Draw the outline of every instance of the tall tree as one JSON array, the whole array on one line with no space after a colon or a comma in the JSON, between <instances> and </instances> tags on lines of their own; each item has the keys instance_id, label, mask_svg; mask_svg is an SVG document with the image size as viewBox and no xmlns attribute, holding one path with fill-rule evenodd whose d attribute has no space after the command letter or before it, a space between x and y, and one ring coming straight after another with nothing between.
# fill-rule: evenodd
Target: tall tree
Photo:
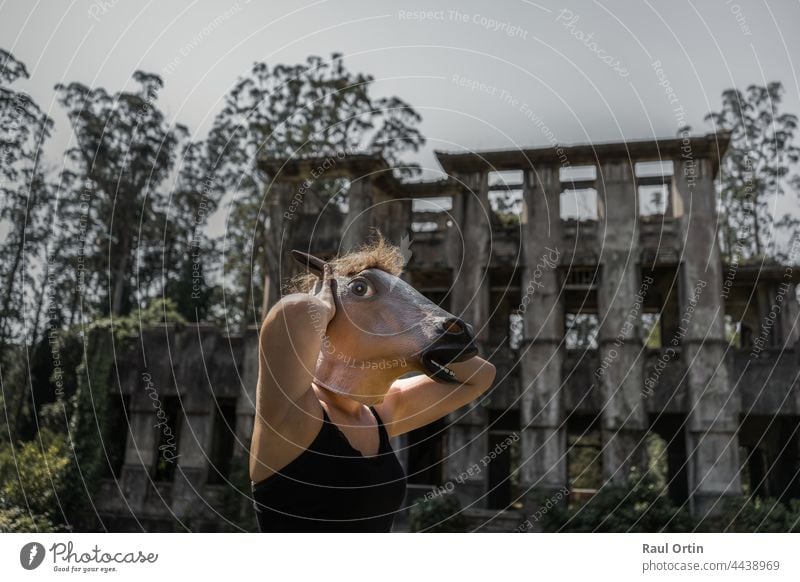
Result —
<instances>
[{"instance_id":1,"label":"tall tree","mask_svg":"<svg viewBox=\"0 0 800 582\"><path fill-rule=\"evenodd\" d=\"M256 163L259 157L317 156L334 155L340 152L382 153L393 165L399 165L399 156L406 151L416 151L425 141L416 126L422 118L407 103L396 97L373 98L369 93L375 78L369 75L352 73L344 65L341 55L333 54L329 62L317 56L310 56L305 63L291 66L280 64L272 68L265 63L256 63L248 76L240 80L226 97L223 109L217 117L209 139L219 172L232 185L242 176L249 173L258 174Z\"/></svg>"},{"instance_id":2,"label":"tall tree","mask_svg":"<svg viewBox=\"0 0 800 582\"><path fill-rule=\"evenodd\" d=\"M0 364L2 364L10 343L20 338L25 305L33 278L32 265L39 259L47 231L47 208L51 201L50 191L42 165L41 148L50 135L53 123L27 93L13 89L12 84L29 77L26 67L9 52L0 48L0 162L0 222L7 226L7 234L0 243L0 303Z\"/></svg>"},{"instance_id":3,"label":"tall tree","mask_svg":"<svg viewBox=\"0 0 800 582\"><path fill-rule=\"evenodd\" d=\"M256 63L249 74L238 82L226 97L224 107L216 119L209 137L210 154L216 174L229 192L233 191L223 248L227 315L235 321L258 320L261 301L256 297L268 272L274 281L278 274L278 258L281 241L290 235L293 224L282 219L285 209L276 203L277 192L269 188L272 178L259 168L258 159L289 157L318 157L348 153L380 154L393 166L398 175L414 174L419 168L400 162L404 153L418 150L425 142L417 127L421 118L411 106L397 97L376 97L372 95L374 77L349 71L338 53L328 60L312 55L303 63L295 65ZM336 197L339 204L347 203L340 182L308 192L310 196L320 196L322 205ZM253 306L256 311L250 318L247 313Z\"/></svg>"},{"instance_id":4,"label":"tall tree","mask_svg":"<svg viewBox=\"0 0 800 582\"><path fill-rule=\"evenodd\" d=\"M212 279L216 274L213 269L218 251L216 241L207 236L205 229L209 217L216 211L223 189L209 166L205 142L187 142L184 146L170 194L160 210L163 222L160 244L153 245L158 255L155 259L159 266L157 286L165 296L173 300L179 313L188 321L206 320L212 310L218 288Z\"/></svg>"},{"instance_id":5,"label":"tall tree","mask_svg":"<svg viewBox=\"0 0 800 582\"><path fill-rule=\"evenodd\" d=\"M148 249L142 247L145 241L157 241L152 231L159 228L159 188L173 170L181 141L186 140L187 132L184 126L170 124L155 103L163 84L157 75L137 71L133 77L138 86L135 91L110 94L101 88L91 89L79 83L56 86L60 103L64 106L71 123L77 145L67 152L74 168L66 180L74 185L73 197L80 197L82 240L83 244L79 257L86 271L105 274L97 283L93 299L102 313L127 314L137 303L137 294L148 292L139 288L136 267L145 267L136 258L151 255ZM87 287L82 287L82 291L92 291Z\"/></svg>"},{"instance_id":6,"label":"tall tree","mask_svg":"<svg viewBox=\"0 0 800 582\"><path fill-rule=\"evenodd\" d=\"M783 203L779 200L791 185L797 191L800 183L792 169L800 157L800 148L793 144L798 120L796 115L778 111L782 100L783 88L780 82L771 82L765 86L751 85L743 92L737 89L728 89L722 93L722 110L707 114L706 120L712 122L717 130L731 131L730 145L720 168L720 188L721 240L724 253L729 260L737 257L741 260L759 260L766 257L785 260L786 256L775 235L782 230L793 236L799 223L797 215L787 212L778 213L775 209Z\"/></svg>"}]
</instances>

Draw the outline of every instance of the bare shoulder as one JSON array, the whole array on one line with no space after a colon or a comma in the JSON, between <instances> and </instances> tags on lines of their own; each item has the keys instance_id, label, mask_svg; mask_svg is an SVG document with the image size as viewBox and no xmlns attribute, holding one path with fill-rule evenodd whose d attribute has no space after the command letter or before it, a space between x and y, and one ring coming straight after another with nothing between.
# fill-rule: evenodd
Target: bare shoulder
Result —
<instances>
[{"instance_id":1,"label":"bare shoulder","mask_svg":"<svg viewBox=\"0 0 800 582\"><path fill-rule=\"evenodd\" d=\"M309 294L295 293L283 297L271 307L261 325L260 340L268 339L264 336L273 328L275 323L279 321L295 322L301 324L305 323L305 319L310 313L310 307L320 301Z\"/></svg>"},{"instance_id":2,"label":"bare shoulder","mask_svg":"<svg viewBox=\"0 0 800 582\"><path fill-rule=\"evenodd\" d=\"M259 340L259 372L257 392L257 409L260 416L274 424L280 423L285 416L302 405L301 400L307 398L321 343L321 334L314 328L311 307L319 300L307 295L296 294L286 296L270 310L262 325Z\"/></svg>"}]
</instances>

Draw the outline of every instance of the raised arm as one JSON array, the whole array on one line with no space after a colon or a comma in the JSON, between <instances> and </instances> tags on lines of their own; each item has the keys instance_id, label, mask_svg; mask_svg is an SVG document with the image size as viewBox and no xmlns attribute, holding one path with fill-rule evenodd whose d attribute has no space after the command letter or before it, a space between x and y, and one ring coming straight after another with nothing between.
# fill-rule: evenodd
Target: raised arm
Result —
<instances>
[{"instance_id":1,"label":"raised arm","mask_svg":"<svg viewBox=\"0 0 800 582\"><path fill-rule=\"evenodd\" d=\"M476 356L463 362L447 364L458 378L463 380L461 384L442 384L424 375L395 380L384 401L375 407L385 424L390 437L397 436L426 425L475 400L491 386L496 374L495 366L480 357Z\"/></svg>"},{"instance_id":2,"label":"raised arm","mask_svg":"<svg viewBox=\"0 0 800 582\"><path fill-rule=\"evenodd\" d=\"M288 412L296 408L296 402L312 390L311 383L327 326L335 313L335 303L332 292L335 284L327 271L316 295L301 293L286 296L269 311L261 327L259 341L259 374L256 399L256 409L259 420L273 427L281 423Z\"/></svg>"}]
</instances>

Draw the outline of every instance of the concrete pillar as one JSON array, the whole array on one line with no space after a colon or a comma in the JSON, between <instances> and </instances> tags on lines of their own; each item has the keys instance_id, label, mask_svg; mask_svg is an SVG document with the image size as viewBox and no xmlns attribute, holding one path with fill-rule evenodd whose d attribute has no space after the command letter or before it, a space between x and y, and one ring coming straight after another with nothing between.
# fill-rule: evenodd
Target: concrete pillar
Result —
<instances>
[{"instance_id":1,"label":"concrete pillar","mask_svg":"<svg viewBox=\"0 0 800 582\"><path fill-rule=\"evenodd\" d=\"M213 417L209 412L214 406L205 399L205 406L195 408L184 405L186 409L180 425L180 437L178 443L178 466L174 476L171 507L175 515L180 519L191 517L208 509L205 499L204 488L207 478L209 461L208 456L211 444Z\"/></svg>"},{"instance_id":2,"label":"concrete pillar","mask_svg":"<svg viewBox=\"0 0 800 582\"><path fill-rule=\"evenodd\" d=\"M373 184L372 199L373 206L370 216L370 223L374 226L379 228L383 234L392 244L400 246L404 236L413 239L410 227L412 220L411 214L412 204L411 199L402 197L398 198Z\"/></svg>"},{"instance_id":3,"label":"concrete pillar","mask_svg":"<svg viewBox=\"0 0 800 582\"><path fill-rule=\"evenodd\" d=\"M784 335L781 342L781 346L790 349L794 348L800 336L800 328L797 324L799 308L798 310L797 289L795 283L788 283L788 288L785 293L783 301L784 305L781 312L782 324ZM781 284L787 284L782 282Z\"/></svg>"},{"instance_id":4,"label":"concrete pillar","mask_svg":"<svg viewBox=\"0 0 800 582\"><path fill-rule=\"evenodd\" d=\"M566 432L563 415L562 386L564 315L558 264L565 253L560 212L561 187L558 166L551 166L525 171L524 176L521 246L523 267L521 276L523 328L523 340L520 349L521 424L522 428L520 455L520 483L527 496L539 490L557 490L567 485Z\"/></svg>"},{"instance_id":5,"label":"concrete pillar","mask_svg":"<svg viewBox=\"0 0 800 582\"><path fill-rule=\"evenodd\" d=\"M203 490L207 479L209 461L208 457L212 436L214 403L211 395L206 391L201 391L188 387L182 389L179 385L180 399L177 422L179 435L177 439L177 466L173 477L171 509L179 519L191 517L194 512L201 511L206 504Z\"/></svg>"},{"instance_id":6,"label":"concrete pillar","mask_svg":"<svg viewBox=\"0 0 800 582\"><path fill-rule=\"evenodd\" d=\"M456 223L448 230L448 259L453 270L453 276L451 292L451 313L465 320L473 326L480 346L485 349L488 339L489 302L490 298L488 268L492 233L490 220L491 210L488 197L488 174L484 172L459 175L458 180L464 185L465 189L460 196L455 197L452 213Z\"/></svg>"},{"instance_id":7,"label":"concrete pillar","mask_svg":"<svg viewBox=\"0 0 800 582\"><path fill-rule=\"evenodd\" d=\"M733 392L724 355L727 343L724 334L724 306L721 294L723 277L719 246L716 236L716 194L713 181L711 160L689 158L675 160L674 181L683 201L685 213L682 218L683 260L681 267L681 318L679 330L682 334L682 354L687 367L689 404L689 416L687 430L687 446L690 507L699 517L720 508L719 500L724 496L741 494L740 469L737 432L740 401Z\"/></svg>"},{"instance_id":8,"label":"concrete pillar","mask_svg":"<svg viewBox=\"0 0 800 582\"><path fill-rule=\"evenodd\" d=\"M151 486L152 474L155 463L157 429L153 427L157 421L149 399L142 393L134 393L131 399L130 420L130 428L131 434L126 443L125 456L120 479L122 494L135 514L143 510L147 493Z\"/></svg>"},{"instance_id":9,"label":"concrete pillar","mask_svg":"<svg viewBox=\"0 0 800 582\"><path fill-rule=\"evenodd\" d=\"M776 320L769 326L764 325L767 321L775 301L775 287L771 281L761 281L756 288L756 300L759 314L758 319L759 325L754 331L754 335L761 340L761 334L764 333L763 340L761 347L766 350L777 347L782 343L780 335L780 321Z\"/></svg>"},{"instance_id":10,"label":"concrete pillar","mask_svg":"<svg viewBox=\"0 0 800 582\"><path fill-rule=\"evenodd\" d=\"M343 254L357 248L367 241L371 219L373 200L372 186L369 176L353 177L348 193L348 211L345 222L342 226L341 237L341 246L338 254Z\"/></svg>"},{"instance_id":11,"label":"concrete pillar","mask_svg":"<svg viewBox=\"0 0 800 582\"><path fill-rule=\"evenodd\" d=\"M600 210L597 231L601 270L598 286L598 314L600 325L598 332L598 346L602 372L598 379L603 400L602 419L602 463L604 482L624 485L632 467L645 468L644 437L647 427L647 416L642 394L644 361L640 324L644 291L642 285L640 270L639 217L635 179L631 161L604 161L599 168L598 184L598 206Z\"/></svg>"},{"instance_id":12,"label":"concrete pillar","mask_svg":"<svg viewBox=\"0 0 800 582\"><path fill-rule=\"evenodd\" d=\"M485 496L488 479L488 468L480 460L486 455L488 448L487 409L478 402L472 402L467 406L451 414L449 420L451 424L445 435L446 456L444 466L444 485L449 489L448 483L452 483L454 492L460 499L462 506L469 505L474 508L486 508Z\"/></svg>"},{"instance_id":13,"label":"concrete pillar","mask_svg":"<svg viewBox=\"0 0 800 582\"><path fill-rule=\"evenodd\" d=\"M463 193L455 197L452 213L455 224L449 229L446 244L448 261L453 273L451 292L451 313L463 319L474 327L481 355L486 356L489 312L489 293L488 268L491 231L489 217L491 212L488 197L488 176L485 172L456 176L464 187ZM466 474L486 453L486 409L477 402L473 402L468 409L460 409L449 416L450 426L447 433L446 456L444 471L445 482L453 481L462 503L470 503L480 500L474 507L485 507L486 470L480 465L478 473Z\"/></svg>"}]
</instances>

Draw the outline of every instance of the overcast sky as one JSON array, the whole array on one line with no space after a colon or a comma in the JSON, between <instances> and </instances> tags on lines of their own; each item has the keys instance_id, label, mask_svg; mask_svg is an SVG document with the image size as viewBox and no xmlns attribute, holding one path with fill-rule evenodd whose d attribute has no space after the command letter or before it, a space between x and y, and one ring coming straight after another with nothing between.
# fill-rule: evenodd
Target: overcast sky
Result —
<instances>
[{"instance_id":1,"label":"overcast sky","mask_svg":"<svg viewBox=\"0 0 800 582\"><path fill-rule=\"evenodd\" d=\"M800 2L703 0L570 2L511 0L501 2L451 1L282 1L210 0L180 1L87 0L57 1L8 0L0 4L0 44L28 66L32 78L23 86L56 121L57 132L47 151L56 163L71 137L66 119L55 100L54 83L76 81L114 91L131 86L131 75L137 68L162 74L165 84L159 103L175 119L187 125L199 139L205 136L226 92L254 61L297 63L310 54L344 53L347 67L375 75L375 94L397 94L421 112L428 145L415 159L430 171L438 169L432 151L517 147L673 136L681 120L691 124L697 134L709 131L703 115L719 106L722 89L779 80L785 85L785 110L800 112L800 90L793 57L800 57Z\"/></svg>"}]
</instances>

